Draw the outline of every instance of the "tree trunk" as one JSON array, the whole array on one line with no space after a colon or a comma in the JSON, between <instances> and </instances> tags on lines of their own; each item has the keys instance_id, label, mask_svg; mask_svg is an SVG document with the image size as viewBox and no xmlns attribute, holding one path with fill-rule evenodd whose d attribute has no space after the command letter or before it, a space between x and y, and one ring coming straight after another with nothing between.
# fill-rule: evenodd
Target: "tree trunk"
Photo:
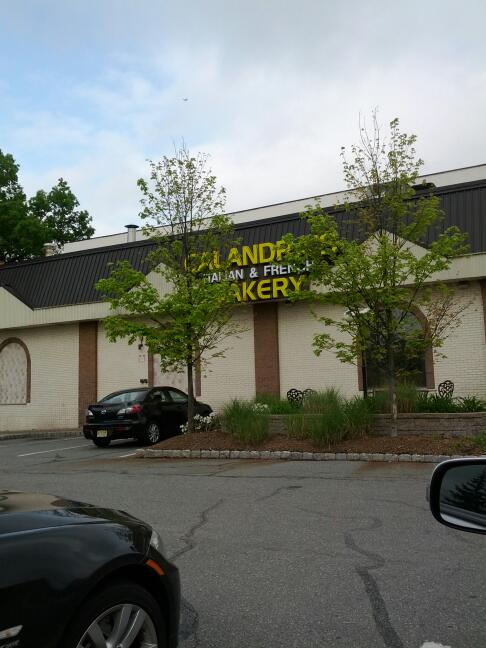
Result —
<instances>
[{"instance_id":1,"label":"tree trunk","mask_svg":"<svg viewBox=\"0 0 486 648\"><path fill-rule=\"evenodd\" d=\"M398 437L398 412L396 388L395 365L394 351L391 347L388 352L388 383L392 417L391 428L391 437Z\"/></svg>"},{"instance_id":2,"label":"tree trunk","mask_svg":"<svg viewBox=\"0 0 486 648\"><path fill-rule=\"evenodd\" d=\"M187 381L188 403L188 433L194 432L194 417L195 409L194 394L193 371L193 363L191 362L187 364Z\"/></svg>"}]
</instances>

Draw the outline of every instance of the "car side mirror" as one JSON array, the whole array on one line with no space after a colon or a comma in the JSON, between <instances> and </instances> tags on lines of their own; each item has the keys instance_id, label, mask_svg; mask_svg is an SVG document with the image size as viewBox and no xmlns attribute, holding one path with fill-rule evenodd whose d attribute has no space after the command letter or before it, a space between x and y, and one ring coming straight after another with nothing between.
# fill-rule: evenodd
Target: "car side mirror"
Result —
<instances>
[{"instance_id":1,"label":"car side mirror","mask_svg":"<svg viewBox=\"0 0 486 648\"><path fill-rule=\"evenodd\" d=\"M468 459L456 459L443 462L436 467L431 478L429 496L431 512L440 523L456 529L476 533L486 534L486 458L472 458Z\"/></svg>"}]
</instances>

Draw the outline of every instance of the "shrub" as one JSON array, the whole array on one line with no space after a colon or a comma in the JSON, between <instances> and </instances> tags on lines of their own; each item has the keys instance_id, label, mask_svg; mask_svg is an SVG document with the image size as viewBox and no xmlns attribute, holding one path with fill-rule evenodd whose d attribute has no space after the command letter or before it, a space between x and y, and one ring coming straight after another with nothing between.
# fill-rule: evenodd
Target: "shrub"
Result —
<instances>
[{"instance_id":1,"label":"shrub","mask_svg":"<svg viewBox=\"0 0 486 648\"><path fill-rule=\"evenodd\" d=\"M233 400L223 408L220 418L223 429L238 438L242 443L249 444L258 444L263 442L267 438L269 425L268 414L268 408L263 404L258 404L247 401Z\"/></svg>"},{"instance_id":2,"label":"shrub","mask_svg":"<svg viewBox=\"0 0 486 648\"><path fill-rule=\"evenodd\" d=\"M486 410L486 402L483 401L475 396L465 396L467 397L460 398L458 406L460 411L465 412L480 412Z\"/></svg>"},{"instance_id":3,"label":"shrub","mask_svg":"<svg viewBox=\"0 0 486 648\"><path fill-rule=\"evenodd\" d=\"M213 429L217 426L217 417L214 411L207 416L204 416L197 414L194 417L194 432L207 432ZM188 422L179 426L182 434L188 434Z\"/></svg>"},{"instance_id":4,"label":"shrub","mask_svg":"<svg viewBox=\"0 0 486 648\"><path fill-rule=\"evenodd\" d=\"M451 413L460 411L460 406L455 402L451 396L442 396L435 394L431 394L423 393L425 394L420 394L417 400L417 407L416 411L426 413Z\"/></svg>"},{"instance_id":5,"label":"shrub","mask_svg":"<svg viewBox=\"0 0 486 648\"><path fill-rule=\"evenodd\" d=\"M267 405L270 414L293 414L299 409L293 405L287 400L274 395L268 394L264 394L256 397L255 402L262 404Z\"/></svg>"}]
</instances>

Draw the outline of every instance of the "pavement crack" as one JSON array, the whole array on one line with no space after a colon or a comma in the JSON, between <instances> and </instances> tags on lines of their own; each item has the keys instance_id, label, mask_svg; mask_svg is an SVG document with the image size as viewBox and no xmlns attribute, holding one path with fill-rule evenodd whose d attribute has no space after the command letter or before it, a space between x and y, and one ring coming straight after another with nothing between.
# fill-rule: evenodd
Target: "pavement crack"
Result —
<instances>
[{"instance_id":1,"label":"pavement crack","mask_svg":"<svg viewBox=\"0 0 486 648\"><path fill-rule=\"evenodd\" d=\"M169 559L170 561L174 561L184 554L194 549L196 545L195 535L203 526L207 524L209 514L221 505L225 500L221 498L215 503L201 512L199 519L189 530L189 531L182 536L181 539L185 544L182 548L173 554Z\"/></svg>"},{"instance_id":2,"label":"pavement crack","mask_svg":"<svg viewBox=\"0 0 486 648\"><path fill-rule=\"evenodd\" d=\"M267 495L264 496L256 499L256 502L259 502L267 500L277 495L281 492L286 491L298 489L302 488L302 486L300 485L291 485L287 486L283 486L276 489Z\"/></svg>"},{"instance_id":3,"label":"pavement crack","mask_svg":"<svg viewBox=\"0 0 486 648\"><path fill-rule=\"evenodd\" d=\"M404 645L392 624L389 616L385 601L380 591L377 581L370 573L373 570L382 568L385 564L384 558L378 553L369 551L358 545L353 536L353 532L374 530L383 527L382 521L378 518L372 517L370 526L350 529L344 532L344 538L345 544L348 548L369 560L369 565L356 565L355 569L362 581L371 606L373 617L377 630L382 638L386 648L404 648Z\"/></svg>"}]
</instances>

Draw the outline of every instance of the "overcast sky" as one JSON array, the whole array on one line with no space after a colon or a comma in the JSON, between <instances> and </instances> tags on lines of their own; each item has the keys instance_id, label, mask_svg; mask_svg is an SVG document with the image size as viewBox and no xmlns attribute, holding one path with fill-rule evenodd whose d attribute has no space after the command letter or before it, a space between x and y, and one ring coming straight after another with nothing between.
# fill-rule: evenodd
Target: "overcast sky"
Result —
<instances>
[{"instance_id":1,"label":"overcast sky","mask_svg":"<svg viewBox=\"0 0 486 648\"><path fill-rule=\"evenodd\" d=\"M378 106L380 122L386 123L398 115L404 130L418 134L417 151L424 160L426 173L486 162L486 37L486 3L482 0L396 0L335 0L4 0L0 5L0 149L12 153L21 167L21 179L28 193L52 186L62 175L93 218L97 234L117 232L128 222L139 223L137 178L147 175L147 161L170 153L183 137L191 150L211 153L211 166L228 193L228 209L237 210L344 189L339 156L340 147L357 141L359 114L368 115Z\"/></svg>"}]
</instances>

